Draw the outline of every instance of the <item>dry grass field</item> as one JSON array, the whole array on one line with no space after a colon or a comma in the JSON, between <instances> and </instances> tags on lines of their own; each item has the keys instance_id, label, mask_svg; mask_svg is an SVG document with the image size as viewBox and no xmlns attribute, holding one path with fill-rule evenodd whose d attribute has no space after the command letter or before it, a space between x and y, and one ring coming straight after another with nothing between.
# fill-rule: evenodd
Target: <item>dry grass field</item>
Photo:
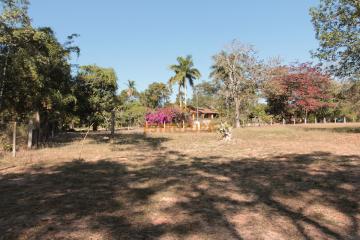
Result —
<instances>
[{"instance_id":1,"label":"dry grass field","mask_svg":"<svg viewBox=\"0 0 360 240\"><path fill-rule=\"evenodd\" d=\"M240 129L235 131L232 142L220 142L216 133L155 133L144 135L141 131L118 132L113 143L103 138L105 133L91 133L82 146L80 141L84 133L71 133L61 136L46 148L20 153L16 159L7 158L0 160L0 239L169 239L350 239L360 239L360 124L342 124L312 125L303 126L280 126Z\"/></svg>"}]
</instances>

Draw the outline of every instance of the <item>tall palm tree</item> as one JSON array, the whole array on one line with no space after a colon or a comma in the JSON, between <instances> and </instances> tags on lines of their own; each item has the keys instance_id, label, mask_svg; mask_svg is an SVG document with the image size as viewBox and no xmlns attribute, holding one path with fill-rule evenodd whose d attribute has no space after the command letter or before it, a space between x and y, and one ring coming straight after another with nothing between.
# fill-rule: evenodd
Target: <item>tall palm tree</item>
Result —
<instances>
[{"instance_id":1,"label":"tall palm tree","mask_svg":"<svg viewBox=\"0 0 360 240\"><path fill-rule=\"evenodd\" d=\"M174 84L178 84L179 88L179 95L180 109L182 106L182 89L184 89L184 104L186 108L187 88L187 81L192 88L194 85L194 79L198 79L202 76L201 75L198 69L194 68L194 66L191 54L186 57L179 57L177 58L178 64L171 65L170 68L173 72L174 70L175 75L169 79L169 84L173 85Z\"/></svg>"},{"instance_id":2,"label":"tall palm tree","mask_svg":"<svg viewBox=\"0 0 360 240\"><path fill-rule=\"evenodd\" d=\"M127 93L128 97L132 97L136 91L135 85L135 81L133 80L128 80L126 86L127 84Z\"/></svg>"}]
</instances>

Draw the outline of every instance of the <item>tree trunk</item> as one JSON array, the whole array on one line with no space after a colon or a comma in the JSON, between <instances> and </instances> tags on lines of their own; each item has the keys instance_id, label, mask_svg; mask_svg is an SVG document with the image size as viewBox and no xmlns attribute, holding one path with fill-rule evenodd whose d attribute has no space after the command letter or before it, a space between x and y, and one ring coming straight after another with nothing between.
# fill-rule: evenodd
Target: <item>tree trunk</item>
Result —
<instances>
[{"instance_id":1,"label":"tree trunk","mask_svg":"<svg viewBox=\"0 0 360 240\"><path fill-rule=\"evenodd\" d=\"M36 147L40 146L39 145L40 137L40 115L39 111L36 111L34 115L34 125L35 131L34 130L35 139L34 137Z\"/></svg>"},{"instance_id":2,"label":"tree trunk","mask_svg":"<svg viewBox=\"0 0 360 240\"><path fill-rule=\"evenodd\" d=\"M94 123L92 129L93 127L93 131L97 131L98 129L98 124L96 123Z\"/></svg>"},{"instance_id":3,"label":"tree trunk","mask_svg":"<svg viewBox=\"0 0 360 240\"><path fill-rule=\"evenodd\" d=\"M13 128L13 141L12 152L12 156L15 157L16 157L16 133L17 127L17 123L15 120Z\"/></svg>"},{"instance_id":4,"label":"tree trunk","mask_svg":"<svg viewBox=\"0 0 360 240\"><path fill-rule=\"evenodd\" d=\"M181 90L181 86L179 83L179 92L178 90L179 94L179 100L180 110L182 107L182 95Z\"/></svg>"},{"instance_id":5,"label":"tree trunk","mask_svg":"<svg viewBox=\"0 0 360 240\"><path fill-rule=\"evenodd\" d=\"M72 120L69 125L69 127L72 131L75 127L75 125L73 120Z\"/></svg>"},{"instance_id":6,"label":"tree trunk","mask_svg":"<svg viewBox=\"0 0 360 240\"><path fill-rule=\"evenodd\" d=\"M50 132L50 127L49 120L47 115L46 113L43 119L42 131L41 140L43 142L47 142L48 140L48 139Z\"/></svg>"},{"instance_id":7,"label":"tree trunk","mask_svg":"<svg viewBox=\"0 0 360 240\"><path fill-rule=\"evenodd\" d=\"M111 136L112 140L114 138L115 130L115 112L114 109L111 113Z\"/></svg>"},{"instance_id":8,"label":"tree trunk","mask_svg":"<svg viewBox=\"0 0 360 240\"><path fill-rule=\"evenodd\" d=\"M240 100L237 98L235 98L235 120L236 128L240 128L241 127L240 118Z\"/></svg>"},{"instance_id":9,"label":"tree trunk","mask_svg":"<svg viewBox=\"0 0 360 240\"><path fill-rule=\"evenodd\" d=\"M185 81L184 90L184 106L186 109L187 103L187 85Z\"/></svg>"},{"instance_id":10,"label":"tree trunk","mask_svg":"<svg viewBox=\"0 0 360 240\"><path fill-rule=\"evenodd\" d=\"M51 125L51 131L50 129L51 133L51 138L54 138L55 137L56 123L55 121L52 121L50 127Z\"/></svg>"}]
</instances>

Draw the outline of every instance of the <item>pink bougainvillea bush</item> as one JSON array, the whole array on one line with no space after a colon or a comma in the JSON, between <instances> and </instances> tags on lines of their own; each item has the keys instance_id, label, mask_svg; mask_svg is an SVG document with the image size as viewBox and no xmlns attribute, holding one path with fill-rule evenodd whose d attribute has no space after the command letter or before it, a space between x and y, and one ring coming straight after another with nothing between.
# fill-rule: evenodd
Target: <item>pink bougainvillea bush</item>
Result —
<instances>
[{"instance_id":1,"label":"pink bougainvillea bush","mask_svg":"<svg viewBox=\"0 0 360 240\"><path fill-rule=\"evenodd\" d=\"M186 119L185 113L182 112L179 108L173 107L164 107L166 108L162 108L155 110L157 111L150 112L146 114L145 119L148 124L155 124L172 123L176 123Z\"/></svg>"}]
</instances>

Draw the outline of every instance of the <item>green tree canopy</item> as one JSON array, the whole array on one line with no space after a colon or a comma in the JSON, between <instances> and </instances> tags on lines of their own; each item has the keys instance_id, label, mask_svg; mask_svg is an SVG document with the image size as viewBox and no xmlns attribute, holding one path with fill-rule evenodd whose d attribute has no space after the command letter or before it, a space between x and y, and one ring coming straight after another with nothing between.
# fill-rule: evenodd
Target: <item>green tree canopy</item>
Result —
<instances>
[{"instance_id":1,"label":"green tree canopy","mask_svg":"<svg viewBox=\"0 0 360 240\"><path fill-rule=\"evenodd\" d=\"M194 80L199 79L201 76L200 72L198 69L194 68L194 65L191 54L186 57L179 57L177 58L178 64L170 65L170 69L176 74L168 80L171 85L176 84L177 84L179 88L179 93L178 91L179 97L180 107L182 107L183 102L186 108L187 92L187 81L192 88L194 84ZM182 99L182 89L184 89L184 99Z\"/></svg>"},{"instance_id":2,"label":"green tree canopy","mask_svg":"<svg viewBox=\"0 0 360 240\"><path fill-rule=\"evenodd\" d=\"M204 107L217 108L219 104L220 96L219 97L220 89L220 85L215 83L216 82L209 81L205 81L196 85L195 85L192 98L191 103L194 106Z\"/></svg>"},{"instance_id":3,"label":"green tree canopy","mask_svg":"<svg viewBox=\"0 0 360 240\"><path fill-rule=\"evenodd\" d=\"M49 121L63 122L67 115L71 113L75 102L75 99L72 93L72 87L71 66L69 62L71 53L75 50L79 53L79 49L73 45L73 38L77 35L71 35L65 44L59 43L55 36L51 28L42 28L36 29L31 26L30 19L27 14L28 1L22 0L2 0L2 13L0 16L0 61L1 70L0 91L0 110L3 117L26 119L34 112L38 112L41 116L43 124L48 125Z\"/></svg>"},{"instance_id":4,"label":"green tree canopy","mask_svg":"<svg viewBox=\"0 0 360 240\"><path fill-rule=\"evenodd\" d=\"M310 9L310 13L316 33L316 38L320 41L320 46L314 54L314 55L320 59L330 63L330 69L339 76L349 76L360 72L360 0L321 0L319 6Z\"/></svg>"},{"instance_id":5,"label":"green tree canopy","mask_svg":"<svg viewBox=\"0 0 360 240\"><path fill-rule=\"evenodd\" d=\"M171 91L168 85L165 84L160 82L155 82L151 84L150 84L148 88L141 94L141 102L142 102L144 106L154 109L159 107L163 107L165 104L169 102L170 94L171 96Z\"/></svg>"},{"instance_id":6,"label":"green tree canopy","mask_svg":"<svg viewBox=\"0 0 360 240\"><path fill-rule=\"evenodd\" d=\"M97 130L98 125L108 121L110 113L116 107L116 98L115 96L117 88L117 77L115 71L111 68L104 68L94 65L88 65L86 66L81 66L76 81L76 94L78 102L77 107L78 114L83 122L93 124L93 129Z\"/></svg>"}]
</instances>

